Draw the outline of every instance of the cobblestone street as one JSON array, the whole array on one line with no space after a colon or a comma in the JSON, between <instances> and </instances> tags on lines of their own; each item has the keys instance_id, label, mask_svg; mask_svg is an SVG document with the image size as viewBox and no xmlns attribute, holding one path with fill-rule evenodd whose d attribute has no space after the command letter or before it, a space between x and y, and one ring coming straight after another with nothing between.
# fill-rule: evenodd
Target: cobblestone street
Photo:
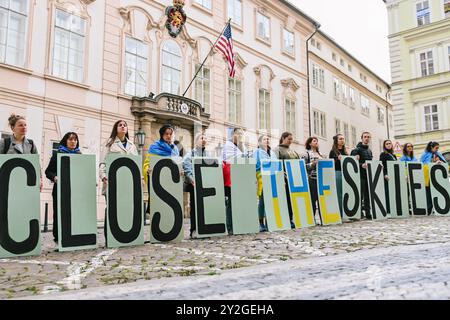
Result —
<instances>
[{"instance_id":1,"label":"cobblestone street","mask_svg":"<svg viewBox=\"0 0 450 320\"><path fill-rule=\"evenodd\" d=\"M405 298L450 299L450 288L446 285L450 275L450 219L441 217L424 217L399 220L351 222L341 225L244 236L236 236L202 240L186 240L181 243L160 245L150 244L138 247L114 249L103 248L103 234L99 234L99 249L69 253L54 252L55 248L50 233L44 233L44 248L41 256L25 258L0 260L0 298L83 299L244 299L384 299Z\"/></svg>"}]
</instances>

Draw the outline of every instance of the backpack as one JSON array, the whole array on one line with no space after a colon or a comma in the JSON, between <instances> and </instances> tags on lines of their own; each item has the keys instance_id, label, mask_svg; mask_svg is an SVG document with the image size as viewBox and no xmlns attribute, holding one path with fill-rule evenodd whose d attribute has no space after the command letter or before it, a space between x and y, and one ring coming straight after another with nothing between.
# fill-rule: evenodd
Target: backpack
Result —
<instances>
[{"instance_id":1,"label":"backpack","mask_svg":"<svg viewBox=\"0 0 450 320\"><path fill-rule=\"evenodd\" d=\"M7 154L8 150L9 151L12 141L11 137L6 137L4 140L4 148L2 154ZM34 144L33 140L30 139L26 139L31 143L32 146L31 150L35 149L34 148Z\"/></svg>"}]
</instances>

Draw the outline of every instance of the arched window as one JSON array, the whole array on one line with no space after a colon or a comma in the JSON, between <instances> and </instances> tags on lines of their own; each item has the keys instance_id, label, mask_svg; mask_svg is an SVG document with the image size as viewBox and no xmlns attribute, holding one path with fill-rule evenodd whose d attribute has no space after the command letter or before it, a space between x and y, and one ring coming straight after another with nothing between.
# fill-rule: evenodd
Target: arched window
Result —
<instances>
[{"instance_id":1,"label":"arched window","mask_svg":"<svg viewBox=\"0 0 450 320\"><path fill-rule=\"evenodd\" d=\"M179 95L180 93L181 72L182 66L182 57L180 49L176 43L172 41L168 41L164 46L162 50L162 92L166 92Z\"/></svg>"}]
</instances>

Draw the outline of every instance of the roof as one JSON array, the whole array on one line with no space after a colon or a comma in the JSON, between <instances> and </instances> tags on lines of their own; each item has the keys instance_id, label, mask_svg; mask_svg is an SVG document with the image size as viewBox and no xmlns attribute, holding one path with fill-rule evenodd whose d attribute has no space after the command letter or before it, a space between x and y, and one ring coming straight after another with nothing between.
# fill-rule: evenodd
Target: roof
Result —
<instances>
[{"instance_id":1,"label":"roof","mask_svg":"<svg viewBox=\"0 0 450 320\"><path fill-rule=\"evenodd\" d=\"M311 17L302 11L297 7L291 3L287 0L279 0L281 3L285 5L289 8L294 11L298 14L302 16L312 23L316 28L320 28L320 23L315 20Z\"/></svg>"}]
</instances>

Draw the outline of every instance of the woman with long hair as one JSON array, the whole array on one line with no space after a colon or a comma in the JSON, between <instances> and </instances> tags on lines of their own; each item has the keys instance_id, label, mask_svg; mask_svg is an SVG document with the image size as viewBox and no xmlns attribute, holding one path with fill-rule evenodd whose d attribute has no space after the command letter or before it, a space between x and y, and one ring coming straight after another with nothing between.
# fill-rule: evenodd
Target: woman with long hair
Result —
<instances>
[{"instance_id":1,"label":"woman with long hair","mask_svg":"<svg viewBox=\"0 0 450 320\"><path fill-rule=\"evenodd\" d=\"M385 182L385 194L386 206L387 212L390 212L390 200L388 186L388 182L390 179L389 175L388 177L387 162L390 161L397 161L397 157L394 153L394 146L391 140L388 139L383 142L383 151L380 155L379 160L382 162L383 166L383 171Z\"/></svg>"},{"instance_id":2,"label":"woman with long hair","mask_svg":"<svg viewBox=\"0 0 450 320\"><path fill-rule=\"evenodd\" d=\"M309 187L310 189L314 218L316 213L316 209L319 209L318 203L317 182L317 167L318 161L326 158L319 152L319 141L317 137L309 137L305 144L306 151L302 157L305 161L308 175ZM319 215L321 220L320 213Z\"/></svg>"},{"instance_id":3,"label":"woman with long hair","mask_svg":"<svg viewBox=\"0 0 450 320\"><path fill-rule=\"evenodd\" d=\"M342 205L342 174L341 161L343 156L348 156L348 154L345 143L346 143L344 135L338 134L333 137L333 145L331 150L329 154L329 158L334 160L335 164L336 180L337 191L340 211L341 217L343 216Z\"/></svg>"},{"instance_id":4,"label":"woman with long hair","mask_svg":"<svg viewBox=\"0 0 450 320\"><path fill-rule=\"evenodd\" d=\"M53 184L52 196L53 200L53 233L54 241L58 243L58 235L57 202L57 185L58 181L57 170L57 153L74 154L81 154L79 147L79 139L77 133L73 132L67 132L64 136L60 142L57 152L53 154L47 167L45 171L46 176Z\"/></svg>"},{"instance_id":5,"label":"woman with long hair","mask_svg":"<svg viewBox=\"0 0 450 320\"><path fill-rule=\"evenodd\" d=\"M260 232L264 232L268 231L266 217L264 202L263 194L262 175L261 173L262 161L271 159L271 153L270 140L269 136L265 135L261 135L258 139L258 149L254 152L253 156L256 160L256 174L258 185L257 190L258 200L259 198L258 207L258 212L260 224Z\"/></svg>"},{"instance_id":6,"label":"woman with long hair","mask_svg":"<svg viewBox=\"0 0 450 320\"><path fill-rule=\"evenodd\" d=\"M403 147L403 155L400 159L400 161L405 162L418 162L418 159L415 157L414 152L414 147L412 143L406 143Z\"/></svg>"}]
</instances>

